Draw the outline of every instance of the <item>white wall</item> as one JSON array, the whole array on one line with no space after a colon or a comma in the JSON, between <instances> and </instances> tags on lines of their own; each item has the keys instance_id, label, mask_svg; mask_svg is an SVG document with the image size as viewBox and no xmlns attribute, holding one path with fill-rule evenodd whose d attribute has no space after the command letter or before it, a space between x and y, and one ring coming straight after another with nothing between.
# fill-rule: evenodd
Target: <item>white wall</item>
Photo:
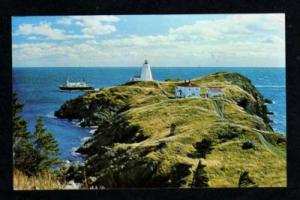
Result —
<instances>
[{"instance_id":1,"label":"white wall","mask_svg":"<svg viewBox=\"0 0 300 200\"><path fill-rule=\"evenodd\" d=\"M224 94L224 92L212 92L208 91L208 97L219 96L225 95Z\"/></svg>"},{"instance_id":2,"label":"white wall","mask_svg":"<svg viewBox=\"0 0 300 200\"><path fill-rule=\"evenodd\" d=\"M141 71L140 79L143 81L151 81L153 80L150 66L149 64L144 64Z\"/></svg>"},{"instance_id":3,"label":"white wall","mask_svg":"<svg viewBox=\"0 0 300 200\"><path fill-rule=\"evenodd\" d=\"M200 96L200 88L198 87L188 87L176 86L176 91L175 93L176 97L183 97L183 98L187 97ZM182 91L180 95L180 90Z\"/></svg>"}]
</instances>

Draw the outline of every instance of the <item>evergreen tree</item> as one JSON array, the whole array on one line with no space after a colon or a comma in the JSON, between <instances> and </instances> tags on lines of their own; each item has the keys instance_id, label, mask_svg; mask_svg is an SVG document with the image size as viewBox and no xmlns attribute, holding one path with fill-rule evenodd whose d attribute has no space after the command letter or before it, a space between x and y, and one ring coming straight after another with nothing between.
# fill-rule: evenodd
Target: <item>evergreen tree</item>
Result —
<instances>
[{"instance_id":1,"label":"evergreen tree","mask_svg":"<svg viewBox=\"0 0 300 200\"><path fill-rule=\"evenodd\" d=\"M13 121L13 155L13 162L14 168L18 169L19 170L28 175L32 175L32 172L34 167L35 159L33 146L31 142L30 141L31 137L31 133L27 130L27 122L20 117L20 113L21 113L23 109L23 105L19 102L16 94L14 92L13 97L12 107Z\"/></svg>"},{"instance_id":2,"label":"evergreen tree","mask_svg":"<svg viewBox=\"0 0 300 200\"><path fill-rule=\"evenodd\" d=\"M57 166L61 163L57 156L59 153L58 145L51 133L45 130L41 117L38 118L36 126L36 129L34 133L29 132L27 128L27 122L21 118L20 114L23 110L23 105L19 101L16 94L13 94L13 103L12 107L13 121L13 164L15 169L17 169L30 176L35 175L42 172L49 172L54 171L53 167Z\"/></svg>"},{"instance_id":3,"label":"evergreen tree","mask_svg":"<svg viewBox=\"0 0 300 200\"><path fill-rule=\"evenodd\" d=\"M207 166L203 164L202 163L200 158L196 171L195 172L193 183L193 187L196 187L205 188L209 187L208 181L209 181L207 173L207 172L203 169Z\"/></svg>"},{"instance_id":4,"label":"evergreen tree","mask_svg":"<svg viewBox=\"0 0 300 200\"><path fill-rule=\"evenodd\" d=\"M57 156L59 155L59 150L57 141L56 141L51 133L45 130L42 119L40 116L37 121L37 123L35 127L35 131L33 133L33 146L35 151L37 155L36 166L36 171L39 172L49 172L53 171L53 167L60 165L61 163Z\"/></svg>"}]
</instances>

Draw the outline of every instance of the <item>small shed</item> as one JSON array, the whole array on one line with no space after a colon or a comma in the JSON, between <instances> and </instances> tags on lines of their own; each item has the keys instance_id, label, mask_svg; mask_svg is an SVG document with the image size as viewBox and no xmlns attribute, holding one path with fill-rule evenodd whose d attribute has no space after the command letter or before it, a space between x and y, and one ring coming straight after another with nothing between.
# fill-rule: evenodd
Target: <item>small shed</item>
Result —
<instances>
[{"instance_id":1,"label":"small shed","mask_svg":"<svg viewBox=\"0 0 300 200\"><path fill-rule=\"evenodd\" d=\"M184 83L180 83L176 85L175 97L176 96L178 98L182 98L195 97L199 97L200 95L200 88L199 86L195 84L190 81L185 81Z\"/></svg>"},{"instance_id":2,"label":"small shed","mask_svg":"<svg viewBox=\"0 0 300 200\"><path fill-rule=\"evenodd\" d=\"M130 81L140 81L141 79L142 78L138 75L136 75L132 77Z\"/></svg>"},{"instance_id":3,"label":"small shed","mask_svg":"<svg viewBox=\"0 0 300 200\"><path fill-rule=\"evenodd\" d=\"M224 95L224 91L222 87L208 87L207 94L208 97L218 96L222 96Z\"/></svg>"}]
</instances>

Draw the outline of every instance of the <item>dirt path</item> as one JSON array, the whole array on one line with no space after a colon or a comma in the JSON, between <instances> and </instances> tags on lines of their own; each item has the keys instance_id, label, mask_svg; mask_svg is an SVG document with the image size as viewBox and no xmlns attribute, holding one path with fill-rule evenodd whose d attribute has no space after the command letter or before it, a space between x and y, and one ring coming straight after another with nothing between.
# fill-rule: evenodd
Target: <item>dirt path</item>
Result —
<instances>
[{"instance_id":1,"label":"dirt path","mask_svg":"<svg viewBox=\"0 0 300 200\"><path fill-rule=\"evenodd\" d=\"M274 145L267 141L264 137L261 132L262 131L254 128L251 129L254 130L254 133L257 134L258 137L260 141L265 147L268 150L274 155L280 159L284 160L286 159L286 155L275 147L274 146ZM241 127L245 127L243 126L238 124L232 123L233 124Z\"/></svg>"},{"instance_id":2,"label":"dirt path","mask_svg":"<svg viewBox=\"0 0 300 200\"><path fill-rule=\"evenodd\" d=\"M219 115L222 122L224 122L224 115L222 110L216 101L217 100L213 100L212 98L213 105L217 114Z\"/></svg>"},{"instance_id":3,"label":"dirt path","mask_svg":"<svg viewBox=\"0 0 300 200\"><path fill-rule=\"evenodd\" d=\"M256 134L257 134L260 141L269 151L277 157L284 160L286 159L286 155L284 155L284 153L279 150L273 145L267 141L266 140L262 134L261 135L260 130L254 129ZM222 122L224 122L224 115L222 110L218 104L216 100L212 100L216 113L220 116ZM236 125L238 125L237 123Z\"/></svg>"},{"instance_id":4,"label":"dirt path","mask_svg":"<svg viewBox=\"0 0 300 200\"><path fill-rule=\"evenodd\" d=\"M175 95L168 92L162 88L159 82L160 81L155 81L155 82L160 90L161 90L163 94L164 94L169 98L175 98Z\"/></svg>"},{"instance_id":5,"label":"dirt path","mask_svg":"<svg viewBox=\"0 0 300 200\"><path fill-rule=\"evenodd\" d=\"M287 159L286 158L286 154L285 156L284 153L280 151L273 145L267 141L266 141L264 137L259 131L259 130L254 129L256 130L255 132L258 136L260 140L269 151L279 158L283 160Z\"/></svg>"},{"instance_id":6,"label":"dirt path","mask_svg":"<svg viewBox=\"0 0 300 200\"><path fill-rule=\"evenodd\" d=\"M281 159L286 159L286 156L280 151L265 139L263 135L259 132L261 130L254 129L256 134L258 135L260 141L270 152L276 156ZM220 117L221 121L224 122L225 118L224 119L224 114L221 107L220 106L217 102L217 100L212 99L212 102L216 112ZM159 89L169 98L175 98L175 95L172 94L164 90L160 85L158 81L156 81L156 83ZM237 123L236 125L238 125Z\"/></svg>"}]
</instances>

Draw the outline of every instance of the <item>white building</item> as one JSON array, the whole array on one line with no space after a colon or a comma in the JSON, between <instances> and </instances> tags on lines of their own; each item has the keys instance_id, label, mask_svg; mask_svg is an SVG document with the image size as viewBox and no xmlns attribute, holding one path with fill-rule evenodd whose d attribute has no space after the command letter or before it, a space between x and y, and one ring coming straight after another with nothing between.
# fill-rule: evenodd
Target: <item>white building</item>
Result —
<instances>
[{"instance_id":1,"label":"white building","mask_svg":"<svg viewBox=\"0 0 300 200\"><path fill-rule=\"evenodd\" d=\"M197 97L201 96L200 95L200 92L201 88L197 85L192 83L190 81L182 83L176 85L176 86L175 96L178 98Z\"/></svg>"},{"instance_id":2,"label":"white building","mask_svg":"<svg viewBox=\"0 0 300 200\"><path fill-rule=\"evenodd\" d=\"M141 74L139 75L140 76L136 75L133 77L132 77L131 81L153 81L151 69L150 64L149 65L147 60L146 59L143 65L141 70Z\"/></svg>"},{"instance_id":3,"label":"white building","mask_svg":"<svg viewBox=\"0 0 300 200\"><path fill-rule=\"evenodd\" d=\"M223 88L221 87L209 87L207 91L207 95L208 97L219 96L223 96L224 94Z\"/></svg>"}]
</instances>

